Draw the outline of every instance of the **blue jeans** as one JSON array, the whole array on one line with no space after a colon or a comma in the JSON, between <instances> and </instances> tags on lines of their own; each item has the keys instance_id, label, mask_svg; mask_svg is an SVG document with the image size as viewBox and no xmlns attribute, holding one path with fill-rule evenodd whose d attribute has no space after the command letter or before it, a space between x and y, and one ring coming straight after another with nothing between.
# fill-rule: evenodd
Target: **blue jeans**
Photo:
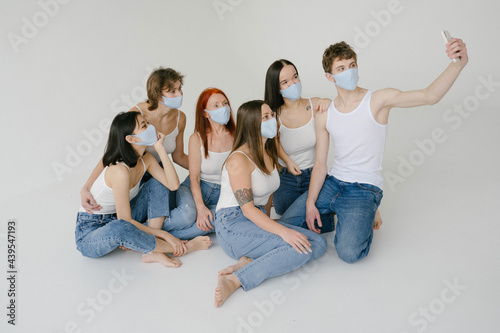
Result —
<instances>
[{"instance_id":1,"label":"blue jeans","mask_svg":"<svg viewBox=\"0 0 500 333\"><path fill-rule=\"evenodd\" d=\"M376 186L368 184L343 182L328 174L316 201L316 206L321 214L336 212L338 218L337 227L334 243L339 257L346 262L351 263L358 261L368 255L373 236L373 225L376 212L383 196L383 191ZM287 223L298 226L305 226L307 192L295 201L281 218Z\"/></svg>"},{"instance_id":2,"label":"blue jeans","mask_svg":"<svg viewBox=\"0 0 500 333\"><path fill-rule=\"evenodd\" d=\"M200 184L201 192L204 204L212 213L215 219L215 210L219 199L220 193L221 185L204 181L205 180L200 180ZM190 178L188 175L182 184L182 185L190 188ZM193 202L194 204L194 199Z\"/></svg>"},{"instance_id":3,"label":"blue jeans","mask_svg":"<svg viewBox=\"0 0 500 333\"><path fill-rule=\"evenodd\" d=\"M274 192L273 199L274 208L277 214L283 215L285 212L292 204L295 200L308 191L312 170L312 168L301 170L301 175L292 175L286 168L282 168L279 173L280 177L280 185L277 191ZM334 231L334 213L321 215L321 219L323 223L322 232Z\"/></svg>"},{"instance_id":4,"label":"blue jeans","mask_svg":"<svg viewBox=\"0 0 500 333\"><path fill-rule=\"evenodd\" d=\"M283 224L289 228L298 231L307 236L311 244L312 253L303 254L299 253L279 236L265 231L244 216L240 207L231 207L218 210L215 219L215 225L217 238L222 248L231 258L238 259L245 255L254 260L234 273L240 282L243 289L247 291L257 286L265 280L297 269L312 260L318 258L326 252L327 246L325 239L320 235L299 227ZM263 211L265 209L258 207Z\"/></svg>"},{"instance_id":5,"label":"blue jeans","mask_svg":"<svg viewBox=\"0 0 500 333\"><path fill-rule=\"evenodd\" d=\"M75 235L77 248L84 256L93 258L100 257L114 250L119 246L123 246L132 250L145 253L152 252L156 245L156 240L154 236L140 230L130 222L123 220L117 218L116 214L91 214L84 212L79 212L77 216ZM147 222L147 220L164 216L168 213L162 202L166 200L167 193L163 191L164 186L158 182L152 182L151 180L141 185L139 192L135 198L130 203L132 218L137 221L143 223Z\"/></svg>"},{"instance_id":6,"label":"blue jeans","mask_svg":"<svg viewBox=\"0 0 500 333\"><path fill-rule=\"evenodd\" d=\"M190 188L190 181L189 175L175 192L175 208L170 210L165 219L162 229L170 233L176 237L183 240L191 239L201 235L205 235L209 233L198 228L196 224L197 212L195 203ZM220 185L210 184L215 186L206 185L211 183L209 183L201 182L206 184L200 184L202 187L202 193L205 203L205 196L203 192L205 189L209 204L206 206L210 209L209 205L213 206L213 213L217 203L220 191ZM169 208L172 207L169 201ZM165 191L169 191L166 187Z\"/></svg>"}]
</instances>

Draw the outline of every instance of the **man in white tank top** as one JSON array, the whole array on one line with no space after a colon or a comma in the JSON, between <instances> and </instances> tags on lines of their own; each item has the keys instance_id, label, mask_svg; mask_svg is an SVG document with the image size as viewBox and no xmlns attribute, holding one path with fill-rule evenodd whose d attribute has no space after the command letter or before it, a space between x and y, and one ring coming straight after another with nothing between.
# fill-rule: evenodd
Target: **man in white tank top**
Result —
<instances>
[{"instance_id":1,"label":"man in white tank top","mask_svg":"<svg viewBox=\"0 0 500 333\"><path fill-rule=\"evenodd\" d=\"M390 110L395 107L405 108L436 104L446 94L468 61L467 50L462 40L453 38L447 45L447 52L450 59L457 58L458 62L451 62L441 75L425 89L405 92L391 88L373 91L357 87L358 77L357 55L345 41L332 45L325 50L323 57L323 64L326 78L336 86L338 94L326 113L318 113L315 119L316 139L316 160L313 169L308 193L304 193L283 215L290 224L301 225L304 221L304 216L309 229L319 233L318 226L321 226L320 214L336 212L338 219L334 243L339 257L348 263L352 263L365 257L369 251L373 235L375 215L383 195L382 160L385 146L386 130ZM327 164L330 136L334 145L334 162L327 174Z\"/></svg>"}]
</instances>

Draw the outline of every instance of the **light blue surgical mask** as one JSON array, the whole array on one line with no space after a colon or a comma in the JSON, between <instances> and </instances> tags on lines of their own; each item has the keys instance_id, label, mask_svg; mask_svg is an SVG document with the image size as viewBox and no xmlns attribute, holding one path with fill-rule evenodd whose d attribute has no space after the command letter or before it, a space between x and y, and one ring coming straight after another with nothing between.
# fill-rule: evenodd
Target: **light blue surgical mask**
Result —
<instances>
[{"instance_id":1,"label":"light blue surgical mask","mask_svg":"<svg viewBox=\"0 0 500 333\"><path fill-rule=\"evenodd\" d=\"M130 135L141 139L143 140L141 142L137 142L134 144L138 145L151 146L155 144L158 139L157 140L157 135L156 130L154 126L150 124L144 131L136 135Z\"/></svg>"},{"instance_id":2,"label":"light blue surgical mask","mask_svg":"<svg viewBox=\"0 0 500 333\"><path fill-rule=\"evenodd\" d=\"M329 74L336 80L335 84L339 87L350 91L354 90L357 86L359 78L358 73L358 68L351 68L347 70L335 75Z\"/></svg>"},{"instance_id":3,"label":"light blue surgical mask","mask_svg":"<svg viewBox=\"0 0 500 333\"><path fill-rule=\"evenodd\" d=\"M210 119L215 122L222 125L226 125L228 122L230 118L230 110L229 106L225 106L223 107L212 111L204 110L210 115Z\"/></svg>"},{"instance_id":4,"label":"light blue surgical mask","mask_svg":"<svg viewBox=\"0 0 500 333\"><path fill-rule=\"evenodd\" d=\"M280 91L283 97L288 99L292 101L296 101L296 100L300 99L301 95L302 87L300 80L298 83L292 85L285 89L281 90Z\"/></svg>"},{"instance_id":5,"label":"light blue surgical mask","mask_svg":"<svg viewBox=\"0 0 500 333\"><path fill-rule=\"evenodd\" d=\"M181 107L183 99L183 95L180 95L182 96L170 98L163 96L163 102L161 99L160 101L162 104L171 109L176 109Z\"/></svg>"},{"instance_id":6,"label":"light blue surgical mask","mask_svg":"<svg viewBox=\"0 0 500 333\"><path fill-rule=\"evenodd\" d=\"M276 118L273 117L273 118L264 122L261 122L261 133L262 137L265 137L271 139L275 137L277 133L277 123Z\"/></svg>"}]
</instances>

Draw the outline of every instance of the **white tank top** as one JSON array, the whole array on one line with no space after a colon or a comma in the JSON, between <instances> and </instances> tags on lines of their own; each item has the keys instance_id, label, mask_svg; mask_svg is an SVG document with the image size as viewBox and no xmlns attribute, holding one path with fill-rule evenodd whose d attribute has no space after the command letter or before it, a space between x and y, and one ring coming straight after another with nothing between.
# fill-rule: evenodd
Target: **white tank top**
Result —
<instances>
[{"instance_id":1,"label":"white tank top","mask_svg":"<svg viewBox=\"0 0 500 333\"><path fill-rule=\"evenodd\" d=\"M356 109L348 113L341 113L335 108L334 103L331 103L328 110L326 127L334 144L334 161L329 174L342 181L372 184L383 190L382 163L385 145L387 126L377 122L373 116L370 106L371 96L373 91L369 90Z\"/></svg>"},{"instance_id":2,"label":"white tank top","mask_svg":"<svg viewBox=\"0 0 500 333\"><path fill-rule=\"evenodd\" d=\"M101 210L92 212L95 214L101 215L102 214L112 214L116 213L116 209L113 191L113 189L106 185L105 178L105 173L108 167L107 165L93 184L90 191L96 202L96 203L102 207ZM129 197L131 201L138 193L140 188L140 179L137 184L129 191ZM143 169L143 176L146 170L146 166L141 156L140 160L142 161ZM80 207L80 212L85 212L85 208ZM130 168L124 163L118 162L124 165L128 168L130 173Z\"/></svg>"},{"instance_id":3,"label":"white tank top","mask_svg":"<svg viewBox=\"0 0 500 333\"><path fill-rule=\"evenodd\" d=\"M176 139L179 132L178 127L180 116L180 111L178 111L177 123L175 128L170 134L166 135L163 143L166 150L167 154L170 154L174 152L176 148ZM150 153L156 158L158 162L162 162L158 154L154 148L153 146L148 146L147 145L146 150ZM134 105L140 112L144 117L143 112L138 105Z\"/></svg>"},{"instance_id":4,"label":"white tank top","mask_svg":"<svg viewBox=\"0 0 500 333\"><path fill-rule=\"evenodd\" d=\"M266 205L271 194L275 192L279 187L280 181L276 167L269 176L263 173L247 155L240 151L236 151L233 153L243 153L255 166L255 168L251 175L251 183L254 200L254 205L258 206L262 205ZM230 182L228 173L225 165L224 165L221 178L221 187L219 200L215 211L217 211L223 208L234 207L238 207L239 204L234 195Z\"/></svg>"},{"instance_id":5,"label":"white tank top","mask_svg":"<svg viewBox=\"0 0 500 333\"><path fill-rule=\"evenodd\" d=\"M221 179L222 167L225 161L229 155L231 151L223 152L214 152L208 151L208 156L206 159L205 156L203 143L200 135L197 131L198 136L200 140L201 148L201 160L200 179L204 181L217 184L221 184Z\"/></svg>"},{"instance_id":6,"label":"white tank top","mask_svg":"<svg viewBox=\"0 0 500 333\"><path fill-rule=\"evenodd\" d=\"M280 131L280 141L284 151L297 165L302 170L308 169L313 167L315 161L316 145L316 141L313 109L311 100L309 100L311 108L311 118L307 124L297 128L288 128L281 123L279 131ZM286 166L286 163L280 159L279 161L281 165Z\"/></svg>"}]
</instances>

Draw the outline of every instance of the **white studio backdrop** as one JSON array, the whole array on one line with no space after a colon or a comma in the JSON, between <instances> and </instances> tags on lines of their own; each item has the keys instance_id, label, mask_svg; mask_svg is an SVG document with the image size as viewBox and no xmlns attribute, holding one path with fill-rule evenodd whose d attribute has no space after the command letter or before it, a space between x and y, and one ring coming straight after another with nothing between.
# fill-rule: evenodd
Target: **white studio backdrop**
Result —
<instances>
[{"instance_id":1,"label":"white studio backdrop","mask_svg":"<svg viewBox=\"0 0 500 333\"><path fill-rule=\"evenodd\" d=\"M495 111L500 103L498 84L484 88L477 106L469 99L472 118L452 111L446 116L446 110L456 103L464 103L465 96L474 95L481 80L500 81L500 67L493 59L500 49L494 34L500 26L494 15L500 10L500 3L488 1L425 1L391 0L335 2L331 1L245 1L241 0L199 1L81 1L55 0L25 1L1 0L1 33L0 90L3 112L7 116L0 126L3 140L1 171L1 201L91 170L103 153L109 122L117 112L128 110L132 105L145 99L145 82L150 72L158 66L171 67L185 75L183 110L187 116L185 143L193 130L195 103L201 91L208 87L217 87L226 91L234 110L246 100L263 98L265 72L274 59L285 58L295 63L303 80L304 96L335 97L335 88L324 78L321 62L322 52L328 45L343 40L354 46L359 52L360 85L372 89L391 87L407 90L426 87L448 64L440 32L443 28L466 40L471 60L447 96L438 105L412 110L393 110L384 169L397 173L399 155L407 155L416 149L415 140L431 136L433 128L455 126L467 122L476 124L465 143L475 147L473 131L483 131L481 118L486 114L499 121ZM480 142L487 152L496 152L496 142ZM178 168L181 178L188 173Z\"/></svg>"},{"instance_id":2,"label":"white studio backdrop","mask_svg":"<svg viewBox=\"0 0 500 333\"><path fill-rule=\"evenodd\" d=\"M464 328L493 326L499 289L495 284L500 266L493 260L500 244L495 210L500 200L500 130L500 67L497 62L500 2L488 0L467 1L393 0L334 1L328 0L173 0L156 1L0 0L0 102L3 118L0 128L2 142L0 170L0 254L5 252L6 220L19 218L20 249L19 322L28 327L46 321L49 311L60 313L50 326L62 330L66 321L75 319L78 304L108 280L112 267L121 267L120 257L111 258L70 265L77 254L71 235L83 183L103 154L110 122L116 114L146 99L145 82L152 70L160 66L173 68L185 75L183 107L187 120L184 138L186 152L189 135L193 132L195 102L203 89L214 86L226 92L234 111L245 101L263 98L266 69L277 59L286 58L297 66L303 85L303 97L336 97L335 87L325 79L321 63L324 48L344 39L358 51L360 87L375 89L394 87L403 90L421 89L429 85L449 64L440 31L444 29L467 42L469 62L447 95L437 105L391 111L384 163L385 189L381 210L386 228L379 235L378 260L383 257L381 271L390 267L401 249L415 251L416 262L400 261L393 283L401 287L373 289L384 300L376 304L383 309L392 332L399 332L410 324L405 321L421 304L439 295L442 281L456 277L470 288L453 314L463 314ZM133 321L123 321L110 309L91 324L99 327L125 326ZM199 255L183 268L199 275L195 261L221 266L228 256ZM335 290L349 304L351 290L357 289L364 276L359 276L351 289ZM253 310L225 308L235 314L226 325ZM260 287L254 295L239 301L251 305L250 297L265 297L268 289ZM0 303L5 305L7 280L0 281ZM132 291L153 292L137 283L126 297L137 300ZM226 312L205 312L220 325ZM285 322L279 311L269 324L272 328ZM82 282L90 273L86 269L95 269L96 284ZM112 308L127 310L129 303L116 301ZM170 274L169 279L185 282L185 275ZM448 324L449 318L444 314L435 326ZM372 308L362 308L359 313L378 315ZM334 273L350 277L348 269L337 269ZM201 299L212 299L213 285ZM177 166L181 181L188 172ZM317 286L304 282L304 292ZM450 238L444 246L440 253L443 237ZM320 326L336 318L327 316ZM179 315L176 324L189 319ZM277 279L269 286L282 287ZM339 313L350 315L349 306ZM356 297L352 297L352 306L358 306ZM149 271L135 271L138 277ZM402 289L407 296L395 295ZM283 309L296 305L291 301ZM426 220L423 228L417 223ZM198 309L206 310L204 302Z\"/></svg>"}]
</instances>

